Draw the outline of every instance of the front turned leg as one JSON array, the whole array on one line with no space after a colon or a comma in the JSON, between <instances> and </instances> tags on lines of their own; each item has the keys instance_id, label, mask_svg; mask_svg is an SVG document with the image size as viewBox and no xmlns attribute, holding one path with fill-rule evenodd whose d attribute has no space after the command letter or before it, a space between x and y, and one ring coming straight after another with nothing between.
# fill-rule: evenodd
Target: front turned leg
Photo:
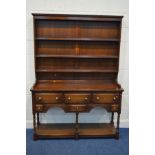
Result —
<instances>
[{"instance_id":1,"label":"front turned leg","mask_svg":"<svg viewBox=\"0 0 155 155\"><path fill-rule=\"evenodd\" d=\"M38 139L36 133L35 135L36 129L36 113L33 113L33 129L34 129L33 133L34 131L33 136L33 140L37 140Z\"/></svg>"},{"instance_id":2,"label":"front turned leg","mask_svg":"<svg viewBox=\"0 0 155 155\"><path fill-rule=\"evenodd\" d=\"M37 125L40 125L39 113L37 113Z\"/></svg>"},{"instance_id":3,"label":"front turned leg","mask_svg":"<svg viewBox=\"0 0 155 155\"><path fill-rule=\"evenodd\" d=\"M111 121L111 122L109 123L114 124L114 120L113 122L114 116L114 112L112 112Z\"/></svg>"},{"instance_id":4,"label":"front turned leg","mask_svg":"<svg viewBox=\"0 0 155 155\"><path fill-rule=\"evenodd\" d=\"M118 112L117 115L117 121L116 134L115 139L119 139L119 129L120 117L120 112Z\"/></svg>"},{"instance_id":5,"label":"front turned leg","mask_svg":"<svg viewBox=\"0 0 155 155\"><path fill-rule=\"evenodd\" d=\"M36 129L36 115L35 114L37 113L33 113L33 126L34 132Z\"/></svg>"},{"instance_id":6,"label":"front turned leg","mask_svg":"<svg viewBox=\"0 0 155 155\"><path fill-rule=\"evenodd\" d=\"M77 111L76 113L76 118L75 131L75 139L78 140L79 138L79 131L77 130L79 130L78 117L79 113Z\"/></svg>"}]
</instances>

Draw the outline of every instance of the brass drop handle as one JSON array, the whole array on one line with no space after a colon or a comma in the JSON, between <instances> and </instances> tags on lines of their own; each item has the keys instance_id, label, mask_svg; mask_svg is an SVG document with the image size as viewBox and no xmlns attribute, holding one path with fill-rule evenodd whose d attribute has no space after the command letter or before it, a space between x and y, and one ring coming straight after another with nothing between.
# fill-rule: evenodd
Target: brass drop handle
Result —
<instances>
[{"instance_id":1,"label":"brass drop handle","mask_svg":"<svg viewBox=\"0 0 155 155\"><path fill-rule=\"evenodd\" d=\"M42 99L42 97L38 97L38 100L41 101Z\"/></svg>"},{"instance_id":2,"label":"brass drop handle","mask_svg":"<svg viewBox=\"0 0 155 155\"><path fill-rule=\"evenodd\" d=\"M88 97L83 98L86 100L88 100Z\"/></svg>"},{"instance_id":3,"label":"brass drop handle","mask_svg":"<svg viewBox=\"0 0 155 155\"><path fill-rule=\"evenodd\" d=\"M60 98L58 97L54 98L57 100Z\"/></svg>"},{"instance_id":4,"label":"brass drop handle","mask_svg":"<svg viewBox=\"0 0 155 155\"><path fill-rule=\"evenodd\" d=\"M69 98L68 96L68 100L71 100L70 96Z\"/></svg>"},{"instance_id":5,"label":"brass drop handle","mask_svg":"<svg viewBox=\"0 0 155 155\"><path fill-rule=\"evenodd\" d=\"M98 96L95 98L98 100L100 100L100 97Z\"/></svg>"},{"instance_id":6,"label":"brass drop handle","mask_svg":"<svg viewBox=\"0 0 155 155\"><path fill-rule=\"evenodd\" d=\"M38 107L37 106L38 110L42 109L39 107Z\"/></svg>"},{"instance_id":7,"label":"brass drop handle","mask_svg":"<svg viewBox=\"0 0 155 155\"><path fill-rule=\"evenodd\" d=\"M117 97L114 97L113 100L116 100Z\"/></svg>"},{"instance_id":8,"label":"brass drop handle","mask_svg":"<svg viewBox=\"0 0 155 155\"><path fill-rule=\"evenodd\" d=\"M76 107L76 110L78 110L78 107Z\"/></svg>"}]
</instances>

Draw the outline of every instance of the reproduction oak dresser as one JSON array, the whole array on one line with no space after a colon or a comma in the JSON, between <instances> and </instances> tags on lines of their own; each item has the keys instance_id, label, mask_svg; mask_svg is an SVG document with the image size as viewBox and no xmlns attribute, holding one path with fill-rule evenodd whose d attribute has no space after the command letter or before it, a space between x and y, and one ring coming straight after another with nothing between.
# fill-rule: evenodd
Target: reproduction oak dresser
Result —
<instances>
[{"instance_id":1,"label":"reproduction oak dresser","mask_svg":"<svg viewBox=\"0 0 155 155\"><path fill-rule=\"evenodd\" d=\"M119 66L119 56L121 36L121 30L122 16L83 15L74 15L52 14L33 14L34 28L35 75L36 81L31 90L32 94L33 123L34 131L34 140L42 138L73 138L77 139L81 137L112 137L118 139L119 137L119 127L121 108L121 102L123 89L117 81ZM46 124L41 122L39 118L39 113L46 113L51 107L58 107L63 109L67 113L75 113L75 123L58 123ZM84 112L89 112L97 106L104 108L111 114L111 120L107 123L80 123L78 118L80 113ZM115 112L118 120L114 122Z\"/></svg>"}]
</instances>

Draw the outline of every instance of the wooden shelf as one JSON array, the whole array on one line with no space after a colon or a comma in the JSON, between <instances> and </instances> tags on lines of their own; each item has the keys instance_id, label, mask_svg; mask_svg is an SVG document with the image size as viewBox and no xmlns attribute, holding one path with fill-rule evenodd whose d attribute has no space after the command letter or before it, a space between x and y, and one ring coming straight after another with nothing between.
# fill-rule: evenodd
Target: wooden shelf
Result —
<instances>
[{"instance_id":1,"label":"wooden shelf","mask_svg":"<svg viewBox=\"0 0 155 155\"><path fill-rule=\"evenodd\" d=\"M111 42L111 41L115 42L119 42L120 40L121 39L113 38L58 38L44 37L36 37L35 40L43 40L47 41L45 40L50 41L100 41Z\"/></svg>"},{"instance_id":2,"label":"wooden shelf","mask_svg":"<svg viewBox=\"0 0 155 155\"><path fill-rule=\"evenodd\" d=\"M37 126L35 134L39 137L39 135L41 139L42 135L45 139L47 136L47 138L51 137L49 138L70 137L74 137L75 135L75 124L42 124ZM79 126L79 134L77 134L81 137L89 136L92 137L98 137L115 136L116 134L116 129L113 124L105 123L80 123Z\"/></svg>"},{"instance_id":3,"label":"wooden shelf","mask_svg":"<svg viewBox=\"0 0 155 155\"><path fill-rule=\"evenodd\" d=\"M79 73L77 72L82 73L80 72L85 73L92 73L90 72L97 73L116 73L119 71L115 70L109 70L105 69L107 70L103 69L36 69L36 72L62 72L62 73L66 72L70 72Z\"/></svg>"},{"instance_id":4,"label":"wooden shelf","mask_svg":"<svg viewBox=\"0 0 155 155\"><path fill-rule=\"evenodd\" d=\"M43 54L39 54L35 56L38 58L96 58L111 59L118 59L118 56L108 55L110 56L106 55L51 55Z\"/></svg>"}]
</instances>

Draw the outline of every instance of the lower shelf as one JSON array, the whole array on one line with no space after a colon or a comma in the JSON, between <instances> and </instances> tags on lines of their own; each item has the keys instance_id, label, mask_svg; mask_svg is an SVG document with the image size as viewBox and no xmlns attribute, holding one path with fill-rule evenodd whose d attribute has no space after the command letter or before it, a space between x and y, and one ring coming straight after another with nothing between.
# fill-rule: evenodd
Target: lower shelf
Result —
<instances>
[{"instance_id":1,"label":"lower shelf","mask_svg":"<svg viewBox=\"0 0 155 155\"><path fill-rule=\"evenodd\" d=\"M35 133L35 138L67 138L74 137L75 135L75 124L41 124L37 126ZM86 123L81 123L79 124L78 135L80 137L115 137L116 135L116 129L113 124L107 123Z\"/></svg>"}]
</instances>

